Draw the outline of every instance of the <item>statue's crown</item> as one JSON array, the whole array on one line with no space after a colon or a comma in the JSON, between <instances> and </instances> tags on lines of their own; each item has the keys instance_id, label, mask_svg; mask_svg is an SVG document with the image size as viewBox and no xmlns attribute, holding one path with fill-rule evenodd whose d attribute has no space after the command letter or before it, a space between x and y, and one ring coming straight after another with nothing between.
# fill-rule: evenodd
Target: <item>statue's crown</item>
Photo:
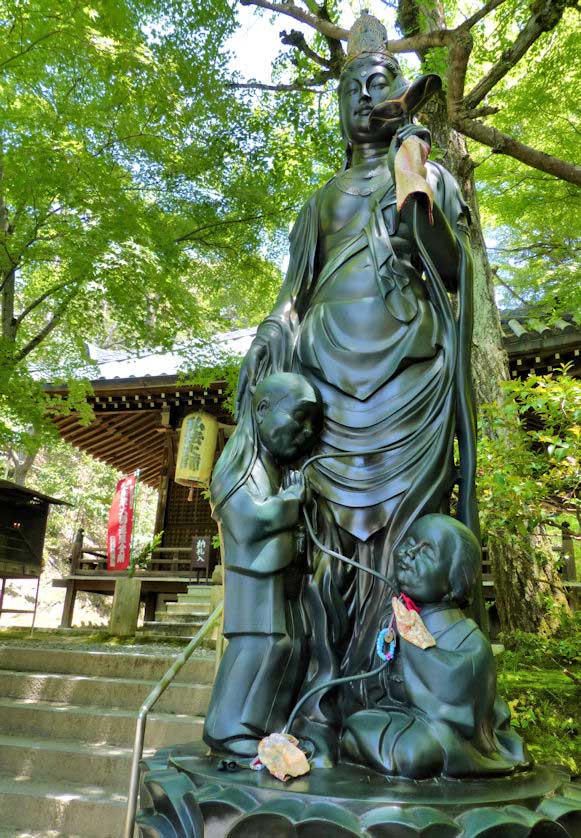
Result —
<instances>
[{"instance_id":1,"label":"statue's crown","mask_svg":"<svg viewBox=\"0 0 581 838\"><path fill-rule=\"evenodd\" d=\"M348 40L346 61L349 62L355 60L364 54L375 53L379 53L393 58L389 52L387 46L387 32L385 26L375 17L364 10L359 18L354 23L349 33Z\"/></svg>"}]
</instances>

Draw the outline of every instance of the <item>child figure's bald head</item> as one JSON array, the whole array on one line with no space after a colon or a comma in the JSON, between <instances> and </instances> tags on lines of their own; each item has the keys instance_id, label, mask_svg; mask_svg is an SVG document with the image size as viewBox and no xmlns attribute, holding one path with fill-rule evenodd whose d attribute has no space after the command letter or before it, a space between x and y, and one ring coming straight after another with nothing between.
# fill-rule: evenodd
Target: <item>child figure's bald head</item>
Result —
<instances>
[{"instance_id":1,"label":"child figure's bald head","mask_svg":"<svg viewBox=\"0 0 581 838\"><path fill-rule=\"evenodd\" d=\"M477 576L481 555L479 542L471 531L463 524L450 516L439 514L429 514L420 518L410 527L396 552L397 566L396 571L400 587L405 593L423 603L439 601L443 599L453 600L461 607L468 606Z\"/></svg>"},{"instance_id":2,"label":"child figure's bald head","mask_svg":"<svg viewBox=\"0 0 581 838\"><path fill-rule=\"evenodd\" d=\"M298 459L309 451L320 434L323 424L323 403L320 394L304 376L286 372L271 375L262 380L253 391L252 404L260 441L279 463L290 463Z\"/></svg>"}]
</instances>

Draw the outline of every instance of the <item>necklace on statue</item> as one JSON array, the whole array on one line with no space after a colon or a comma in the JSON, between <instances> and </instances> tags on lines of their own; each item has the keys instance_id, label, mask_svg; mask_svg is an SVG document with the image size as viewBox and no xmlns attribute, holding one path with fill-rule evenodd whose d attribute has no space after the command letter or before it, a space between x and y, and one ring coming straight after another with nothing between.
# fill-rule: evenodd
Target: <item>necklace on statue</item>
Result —
<instances>
[{"instance_id":1,"label":"necklace on statue","mask_svg":"<svg viewBox=\"0 0 581 838\"><path fill-rule=\"evenodd\" d=\"M369 196L381 188L387 186L391 177L388 167L384 164L382 164L372 169L366 169L361 166L355 166L335 176L334 181L335 186L341 191L347 194L358 196Z\"/></svg>"}]
</instances>

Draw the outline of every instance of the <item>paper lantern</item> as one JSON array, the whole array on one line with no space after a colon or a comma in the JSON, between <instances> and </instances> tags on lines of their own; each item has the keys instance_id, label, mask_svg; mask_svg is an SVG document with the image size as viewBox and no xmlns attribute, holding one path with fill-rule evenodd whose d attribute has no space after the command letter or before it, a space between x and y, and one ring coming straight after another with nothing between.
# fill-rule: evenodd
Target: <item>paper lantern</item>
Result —
<instances>
[{"instance_id":1,"label":"paper lantern","mask_svg":"<svg viewBox=\"0 0 581 838\"><path fill-rule=\"evenodd\" d=\"M183 419L180 434L175 473L175 480L179 485L189 486L191 491L195 487L208 487L213 467L218 435L218 421L216 417L206 413L197 412L189 414ZM193 499L190 491L189 500Z\"/></svg>"}]
</instances>

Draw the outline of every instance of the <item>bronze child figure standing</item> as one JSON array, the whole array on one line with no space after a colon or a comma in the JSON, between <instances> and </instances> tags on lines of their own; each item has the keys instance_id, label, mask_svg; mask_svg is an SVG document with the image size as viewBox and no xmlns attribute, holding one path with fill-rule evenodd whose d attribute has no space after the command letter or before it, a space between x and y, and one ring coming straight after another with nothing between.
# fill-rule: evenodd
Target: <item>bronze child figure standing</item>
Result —
<instances>
[{"instance_id":1,"label":"bronze child figure standing","mask_svg":"<svg viewBox=\"0 0 581 838\"><path fill-rule=\"evenodd\" d=\"M229 642L220 666L204 728L204 741L216 752L245 757L256 756L258 742L269 733L283 728L304 676L305 664L305 637L302 612L296 592L290 591L293 579L285 579L298 554L296 532L305 490L302 472L286 471L286 487L282 488L284 467L297 461L312 448L323 423L323 406L319 395L304 377L290 373L279 373L264 379L252 393L252 415L225 449L215 471L211 491L214 515L218 521L223 542L225 573L225 614L224 633ZM238 469L232 470L231 458L235 459Z\"/></svg>"}]
</instances>

